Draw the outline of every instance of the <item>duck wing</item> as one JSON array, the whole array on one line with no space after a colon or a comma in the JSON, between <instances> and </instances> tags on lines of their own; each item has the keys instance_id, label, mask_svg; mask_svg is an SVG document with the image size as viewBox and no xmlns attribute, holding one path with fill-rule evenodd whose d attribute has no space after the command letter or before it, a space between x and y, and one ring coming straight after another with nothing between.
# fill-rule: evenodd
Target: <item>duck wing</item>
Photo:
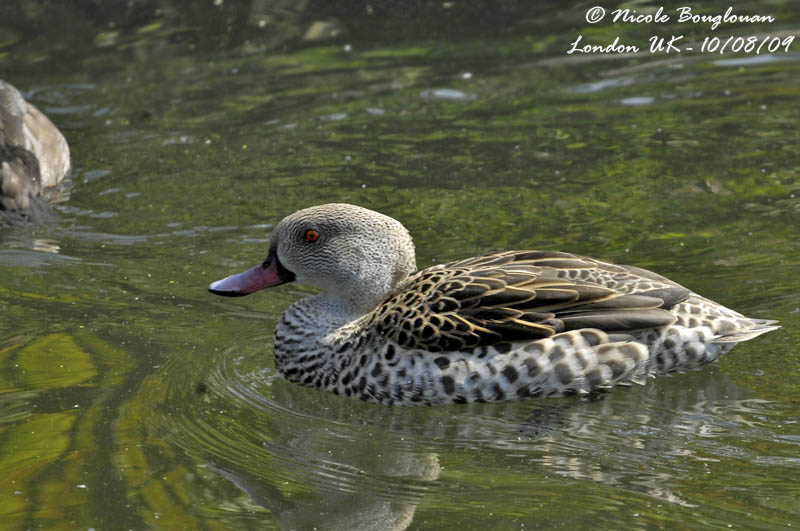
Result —
<instances>
[{"instance_id":1,"label":"duck wing","mask_svg":"<svg viewBox=\"0 0 800 531\"><path fill-rule=\"evenodd\" d=\"M455 351L507 342L531 341L548 337L560 332L584 328L591 328L617 333L661 327L672 323L676 318L667 310L690 296L689 290L663 277L639 268L617 265L566 253L539 251L512 251L490 254L433 267L415 274L388 300L376 310L372 324L381 335L406 348L438 352Z\"/></svg>"}]
</instances>

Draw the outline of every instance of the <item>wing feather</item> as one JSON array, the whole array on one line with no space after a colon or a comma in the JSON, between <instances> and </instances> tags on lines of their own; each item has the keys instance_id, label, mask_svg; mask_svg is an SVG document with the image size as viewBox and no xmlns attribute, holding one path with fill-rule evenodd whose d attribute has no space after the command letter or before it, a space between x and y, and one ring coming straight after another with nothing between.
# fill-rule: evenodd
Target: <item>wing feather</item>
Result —
<instances>
[{"instance_id":1,"label":"wing feather","mask_svg":"<svg viewBox=\"0 0 800 531\"><path fill-rule=\"evenodd\" d=\"M616 334L666 326L676 319L667 309L688 298L690 291L658 274L635 267L617 265L566 253L542 251L511 251L485 255L433 267L415 274L388 300L373 313L371 324L380 334L407 348L441 352L469 349L505 342L532 341L548 337L563 331L585 328L593 328Z\"/></svg>"}]
</instances>

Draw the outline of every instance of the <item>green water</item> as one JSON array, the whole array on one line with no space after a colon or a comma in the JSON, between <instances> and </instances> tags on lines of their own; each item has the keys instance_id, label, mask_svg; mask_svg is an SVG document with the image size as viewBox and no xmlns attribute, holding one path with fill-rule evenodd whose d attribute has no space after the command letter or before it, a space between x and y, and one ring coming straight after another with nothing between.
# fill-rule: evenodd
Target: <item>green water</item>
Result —
<instances>
[{"instance_id":1,"label":"green water","mask_svg":"<svg viewBox=\"0 0 800 531\"><path fill-rule=\"evenodd\" d=\"M52 226L0 228L0 527L103 529L478 529L591 528L782 529L800 526L800 164L800 44L774 53L647 54L648 37L683 34L685 45L715 36L800 36L797 2L736 2L736 12L775 16L774 23L724 25L713 31L705 24L588 24L584 17L592 4L462 1L439 3L226 2L220 6L166 2L55 3L11 0L0 6L0 77L14 83L60 127L71 144L74 168L69 200L57 206L61 220ZM402 220L416 240L419 267L495 250L528 248L562 250L650 268L752 317L780 319L783 329L739 346L713 366L587 399L544 400L468 407L390 408L354 401L290 384L274 372L271 337L282 310L310 290L293 284L237 300L208 295L207 283L263 261L270 230L285 215L308 205L336 201L360 204ZM634 43L646 50L631 56L565 54L579 34L590 44ZM713 1L696 7L697 13L724 13L729 4ZM659 5L632 1L623 6L649 13Z\"/></svg>"}]
</instances>

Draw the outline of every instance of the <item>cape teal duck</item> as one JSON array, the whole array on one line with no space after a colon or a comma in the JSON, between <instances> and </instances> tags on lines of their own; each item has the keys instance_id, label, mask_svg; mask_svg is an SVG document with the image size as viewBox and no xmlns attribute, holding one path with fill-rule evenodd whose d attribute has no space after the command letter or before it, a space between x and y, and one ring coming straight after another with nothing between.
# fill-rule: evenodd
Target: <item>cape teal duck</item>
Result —
<instances>
[{"instance_id":1,"label":"cape teal duck","mask_svg":"<svg viewBox=\"0 0 800 531\"><path fill-rule=\"evenodd\" d=\"M70 168L70 154L68 144L61 133L46 116L33 105L26 101L18 90L10 84L0 80L0 223L29 220L38 221L53 216L47 205L46 192L63 180Z\"/></svg>"},{"instance_id":2,"label":"cape teal duck","mask_svg":"<svg viewBox=\"0 0 800 531\"><path fill-rule=\"evenodd\" d=\"M283 219L273 232L267 258L261 265L211 284L208 290L218 295L239 296L295 280L319 288L322 293L294 302L281 317L274 337L275 368L288 380L340 394L391 405L463 403L577 394L617 385L643 382L650 375L694 368L717 359L736 344L777 328L774 321L748 318L651 271L562 252L512 250L434 266L416 273L414 244L407 230L398 221L376 212L349 204L329 204L303 209Z\"/></svg>"}]
</instances>

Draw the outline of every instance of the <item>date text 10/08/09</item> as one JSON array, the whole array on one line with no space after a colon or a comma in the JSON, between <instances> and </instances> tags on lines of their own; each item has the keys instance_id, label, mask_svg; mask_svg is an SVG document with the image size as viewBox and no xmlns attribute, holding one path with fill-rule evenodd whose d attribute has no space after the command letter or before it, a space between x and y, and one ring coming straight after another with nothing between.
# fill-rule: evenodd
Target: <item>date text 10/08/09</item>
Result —
<instances>
[{"instance_id":1,"label":"date text 10/08/09","mask_svg":"<svg viewBox=\"0 0 800 531\"><path fill-rule=\"evenodd\" d=\"M781 50L787 53L796 36L781 37L777 36L770 36L730 37L721 39L717 37L705 37L699 45L695 43L691 46L681 46L679 41L683 39L683 35L679 36L662 37L654 36L649 38L649 53L678 53L690 51L698 51L702 53L718 53L723 54L727 52L737 53L739 52L759 54L763 52L775 52ZM579 35L569 48L566 54L581 53L635 53L641 50L638 46L621 44L617 36L612 43L605 45L585 45L581 46L582 36Z\"/></svg>"}]
</instances>

